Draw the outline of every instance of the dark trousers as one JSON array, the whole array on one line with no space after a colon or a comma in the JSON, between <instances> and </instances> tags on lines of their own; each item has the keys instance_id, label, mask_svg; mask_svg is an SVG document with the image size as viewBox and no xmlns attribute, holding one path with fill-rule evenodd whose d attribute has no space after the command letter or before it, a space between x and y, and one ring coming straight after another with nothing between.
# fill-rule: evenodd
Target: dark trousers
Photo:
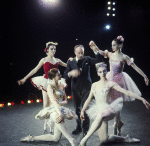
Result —
<instances>
[{"instance_id":1,"label":"dark trousers","mask_svg":"<svg viewBox=\"0 0 150 146\"><path fill-rule=\"evenodd\" d=\"M81 110L85 102L89 95L90 91L83 91L85 92L81 91L74 91L73 93L74 105L75 111L78 117L77 121L76 119L77 124L77 128L82 128L84 132L85 131L88 131L90 123L89 117L88 117L86 113L84 113L85 120L84 120L82 124L80 117Z\"/></svg>"}]
</instances>

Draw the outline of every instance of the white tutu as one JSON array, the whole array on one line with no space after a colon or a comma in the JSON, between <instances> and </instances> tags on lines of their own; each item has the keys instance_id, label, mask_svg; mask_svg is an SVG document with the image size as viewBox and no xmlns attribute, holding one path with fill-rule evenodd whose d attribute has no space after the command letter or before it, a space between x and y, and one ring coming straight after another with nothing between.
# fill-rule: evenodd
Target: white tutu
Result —
<instances>
[{"instance_id":1,"label":"white tutu","mask_svg":"<svg viewBox=\"0 0 150 146\"><path fill-rule=\"evenodd\" d=\"M120 73L113 77L113 79L111 79L110 74L110 72L108 72L106 78L107 76L108 81L113 81L115 82L123 88L129 91L133 92L139 96L141 96L141 93L135 83L132 79L127 73L123 72ZM124 102L134 101L136 99L132 97L130 97L128 96L115 90L116 89L112 89L109 102L110 103L117 99L119 97L123 97Z\"/></svg>"},{"instance_id":2,"label":"white tutu","mask_svg":"<svg viewBox=\"0 0 150 146\"><path fill-rule=\"evenodd\" d=\"M119 98L118 98L110 104L104 103L96 103L96 101L94 100L91 101L89 105L89 107L86 111L86 112L89 117L89 118L94 120L99 112L100 113L101 113L105 111L112 111L110 112L114 114L120 112L122 110L123 104L123 98L121 97Z\"/></svg>"},{"instance_id":3,"label":"white tutu","mask_svg":"<svg viewBox=\"0 0 150 146\"><path fill-rule=\"evenodd\" d=\"M52 81L52 80L44 78L44 74L43 76L38 76L30 79L32 84L37 88L37 89L46 91L47 93L47 87ZM68 85L67 86L66 82L64 78L60 78L62 79L57 82L60 84L61 84L66 88Z\"/></svg>"},{"instance_id":4,"label":"white tutu","mask_svg":"<svg viewBox=\"0 0 150 146\"><path fill-rule=\"evenodd\" d=\"M52 105L51 107L47 107L41 110L35 117L35 119L45 120L46 119L50 119L50 114L57 111L55 109ZM77 119L78 118L74 111L70 109L63 106L60 106L59 108L65 119L66 119L70 120L74 118Z\"/></svg>"}]
</instances>

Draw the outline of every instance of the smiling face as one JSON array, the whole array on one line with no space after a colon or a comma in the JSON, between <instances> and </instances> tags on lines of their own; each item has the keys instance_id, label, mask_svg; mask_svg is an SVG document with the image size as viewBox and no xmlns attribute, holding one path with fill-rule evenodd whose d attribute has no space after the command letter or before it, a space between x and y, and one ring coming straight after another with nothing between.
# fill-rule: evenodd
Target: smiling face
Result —
<instances>
[{"instance_id":1,"label":"smiling face","mask_svg":"<svg viewBox=\"0 0 150 146\"><path fill-rule=\"evenodd\" d=\"M99 67L99 70L98 68L97 73L100 78L105 78L107 73L107 68L105 67Z\"/></svg>"},{"instance_id":2,"label":"smiling face","mask_svg":"<svg viewBox=\"0 0 150 146\"><path fill-rule=\"evenodd\" d=\"M80 60L83 58L84 54L84 48L80 46L76 48L74 52L77 58Z\"/></svg>"},{"instance_id":3,"label":"smiling face","mask_svg":"<svg viewBox=\"0 0 150 146\"><path fill-rule=\"evenodd\" d=\"M113 40L112 43L112 49L114 52L120 49L121 49L122 45L121 44L117 44L117 42Z\"/></svg>"},{"instance_id":4,"label":"smiling face","mask_svg":"<svg viewBox=\"0 0 150 146\"><path fill-rule=\"evenodd\" d=\"M56 52L56 46L52 45L50 45L48 51L48 53L50 56L54 56Z\"/></svg>"}]
</instances>

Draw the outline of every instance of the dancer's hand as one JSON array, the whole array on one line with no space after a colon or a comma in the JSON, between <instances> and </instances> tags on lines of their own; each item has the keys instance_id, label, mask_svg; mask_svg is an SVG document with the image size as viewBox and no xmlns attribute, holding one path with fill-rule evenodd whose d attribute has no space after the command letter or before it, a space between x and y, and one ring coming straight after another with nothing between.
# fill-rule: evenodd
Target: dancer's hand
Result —
<instances>
[{"instance_id":1,"label":"dancer's hand","mask_svg":"<svg viewBox=\"0 0 150 146\"><path fill-rule=\"evenodd\" d=\"M63 115L61 114L59 114L58 117L57 117L55 122L58 123L63 123L64 122Z\"/></svg>"},{"instance_id":2,"label":"dancer's hand","mask_svg":"<svg viewBox=\"0 0 150 146\"><path fill-rule=\"evenodd\" d=\"M76 78L80 75L80 71L76 69L77 70L73 70L69 72L70 77L72 77Z\"/></svg>"},{"instance_id":3,"label":"dancer's hand","mask_svg":"<svg viewBox=\"0 0 150 146\"><path fill-rule=\"evenodd\" d=\"M73 61L74 58L71 57L67 60Z\"/></svg>"},{"instance_id":4,"label":"dancer's hand","mask_svg":"<svg viewBox=\"0 0 150 146\"><path fill-rule=\"evenodd\" d=\"M22 79L17 81L18 85L21 85L25 83L26 81L26 79Z\"/></svg>"},{"instance_id":5,"label":"dancer's hand","mask_svg":"<svg viewBox=\"0 0 150 146\"><path fill-rule=\"evenodd\" d=\"M144 99L143 100L142 99L143 103L146 107L148 110L150 107L150 103Z\"/></svg>"},{"instance_id":6,"label":"dancer's hand","mask_svg":"<svg viewBox=\"0 0 150 146\"><path fill-rule=\"evenodd\" d=\"M146 76L144 79L146 85L148 86L149 84L149 80Z\"/></svg>"},{"instance_id":7,"label":"dancer's hand","mask_svg":"<svg viewBox=\"0 0 150 146\"><path fill-rule=\"evenodd\" d=\"M84 113L85 112L81 111L80 118L83 122L85 120Z\"/></svg>"},{"instance_id":8,"label":"dancer's hand","mask_svg":"<svg viewBox=\"0 0 150 146\"><path fill-rule=\"evenodd\" d=\"M89 44L90 48L95 52L95 51L99 51L99 50L94 41L90 41Z\"/></svg>"}]
</instances>

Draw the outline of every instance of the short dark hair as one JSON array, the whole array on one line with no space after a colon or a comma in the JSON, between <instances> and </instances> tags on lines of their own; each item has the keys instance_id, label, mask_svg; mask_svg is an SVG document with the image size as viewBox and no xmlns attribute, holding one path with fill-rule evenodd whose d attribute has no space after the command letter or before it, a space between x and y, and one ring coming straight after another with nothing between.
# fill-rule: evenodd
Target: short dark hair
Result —
<instances>
[{"instance_id":1,"label":"short dark hair","mask_svg":"<svg viewBox=\"0 0 150 146\"><path fill-rule=\"evenodd\" d=\"M55 76L56 78L56 74L60 71L56 68L54 68L49 71L48 72L48 78L52 80Z\"/></svg>"}]
</instances>

